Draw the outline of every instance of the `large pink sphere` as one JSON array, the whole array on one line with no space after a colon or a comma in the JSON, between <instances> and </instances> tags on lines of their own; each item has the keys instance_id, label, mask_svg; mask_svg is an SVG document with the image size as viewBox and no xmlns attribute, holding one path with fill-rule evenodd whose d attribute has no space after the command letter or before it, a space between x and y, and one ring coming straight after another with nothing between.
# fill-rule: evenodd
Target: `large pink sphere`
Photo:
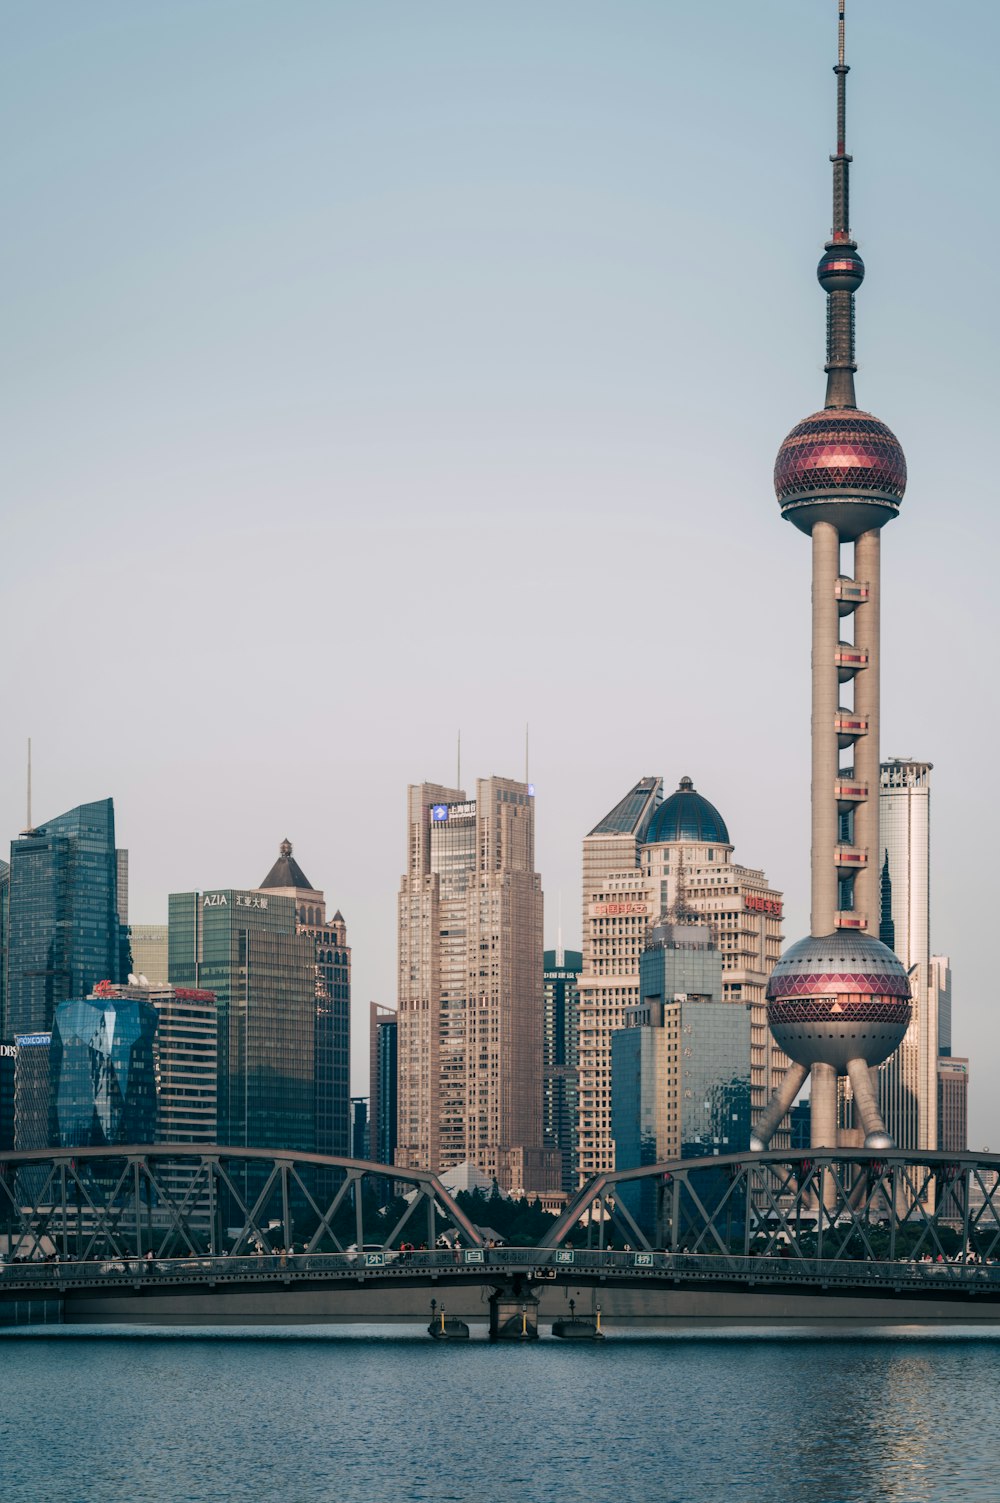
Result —
<instances>
[{"instance_id":1,"label":"large pink sphere","mask_svg":"<svg viewBox=\"0 0 1000 1503\"><path fill-rule=\"evenodd\" d=\"M901 1044L911 1018L911 992L906 970L895 954L880 941L857 931L839 931L831 935L805 938L787 949L773 969L767 988L767 1014L771 1032L782 1051L800 1064L828 1063L843 1074L850 1059L861 1058L871 1067L884 1061Z\"/></svg>"},{"instance_id":2,"label":"large pink sphere","mask_svg":"<svg viewBox=\"0 0 1000 1503\"><path fill-rule=\"evenodd\" d=\"M907 475L905 458L900 444L888 426L870 414L855 409L831 408L810 415L794 427L779 448L774 471L774 487L784 515L808 532L817 520L832 521L847 538L882 524L896 514L905 491Z\"/></svg>"}]
</instances>

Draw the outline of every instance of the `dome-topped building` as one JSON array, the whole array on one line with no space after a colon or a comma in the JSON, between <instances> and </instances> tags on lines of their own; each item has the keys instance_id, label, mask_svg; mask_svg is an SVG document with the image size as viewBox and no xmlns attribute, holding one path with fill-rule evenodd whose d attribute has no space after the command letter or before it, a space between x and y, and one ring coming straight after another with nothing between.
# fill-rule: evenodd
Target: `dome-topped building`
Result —
<instances>
[{"instance_id":1,"label":"dome-topped building","mask_svg":"<svg viewBox=\"0 0 1000 1503\"><path fill-rule=\"evenodd\" d=\"M724 820L714 805L696 791L690 777L684 776L675 792L662 803L652 818L645 839L646 845L685 841L702 844L730 846L729 834Z\"/></svg>"},{"instance_id":2,"label":"dome-topped building","mask_svg":"<svg viewBox=\"0 0 1000 1503\"><path fill-rule=\"evenodd\" d=\"M578 1051L580 1101L588 1103L578 1125L577 1168L581 1180L616 1167L611 1120L612 1034L628 1025L629 1009L640 1003L640 961L652 928L662 922L689 927L717 947L721 961L721 1002L750 1014L750 1088L752 1112L760 1116L788 1062L769 1034L766 1013L766 981L781 952L782 894L771 886L764 871L735 863L728 825L717 807L685 776L662 803L663 779L649 776L640 779L584 839L582 967L579 978Z\"/></svg>"}]
</instances>

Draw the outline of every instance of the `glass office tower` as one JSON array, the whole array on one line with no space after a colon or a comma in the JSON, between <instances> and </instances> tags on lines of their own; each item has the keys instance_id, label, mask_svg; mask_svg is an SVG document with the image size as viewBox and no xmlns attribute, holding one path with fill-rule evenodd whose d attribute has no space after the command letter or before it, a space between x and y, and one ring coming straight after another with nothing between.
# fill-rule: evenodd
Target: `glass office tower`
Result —
<instances>
[{"instance_id":1,"label":"glass office tower","mask_svg":"<svg viewBox=\"0 0 1000 1503\"><path fill-rule=\"evenodd\" d=\"M129 962L127 939L119 920L118 862L116 849L113 802L110 798L81 806L22 835L11 844L7 930L7 980L6 1037L50 1030L56 1007L65 1000L87 996L101 980L125 981Z\"/></svg>"},{"instance_id":2,"label":"glass office tower","mask_svg":"<svg viewBox=\"0 0 1000 1503\"><path fill-rule=\"evenodd\" d=\"M582 967L582 952L560 949L544 951L543 1128L545 1145L561 1152L562 1191L571 1194L576 1182L576 1139L578 1084L578 1028L579 994L577 983Z\"/></svg>"},{"instance_id":3,"label":"glass office tower","mask_svg":"<svg viewBox=\"0 0 1000 1503\"><path fill-rule=\"evenodd\" d=\"M49 1142L54 1147L99 1147L124 1144L148 1144L154 1142L156 1127L156 1097L154 1055L157 1012L146 1000L99 995L63 1002L55 1009L49 1059Z\"/></svg>"},{"instance_id":4,"label":"glass office tower","mask_svg":"<svg viewBox=\"0 0 1000 1503\"><path fill-rule=\"evenodd\" d=\"M394 1164L397 1137L398 1020L396 1011L372 1001L369 1006L369 1043L370 1055L369 1134L370 1157L375 1163Z\"/></svg>"},{"instance_id":5,"label":"glass office tower","mask_svg":"<svg viewBox=\"0 0 1000 1503\"><path fill-rule=\"evenodd\" d=\"M298 932L294 899L257 890L225 890L171 894L169 901L169 979L173 986L214 991L218 1002L218 1141L226 1145L314 1151L316 1140L315 1083L316 945L311 935Z\"/></svg>"}]
</instances>

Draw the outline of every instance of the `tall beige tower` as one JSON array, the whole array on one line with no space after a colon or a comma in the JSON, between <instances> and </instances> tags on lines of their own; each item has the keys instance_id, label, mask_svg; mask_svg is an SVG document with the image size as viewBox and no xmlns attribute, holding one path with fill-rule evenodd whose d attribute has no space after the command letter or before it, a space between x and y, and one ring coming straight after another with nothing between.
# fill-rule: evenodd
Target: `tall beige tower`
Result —
<instances>
[{"instance_id":1,"label":"tall beige tower","mask_svg":"<svg viewBox=\"0 0 1000 1503\"><path fill-rule=\"evenodd\" d=\"M401 1166L442 1170L469 1161L514 1194L559 1189L559 1155L543 1150L543 942L541 881L534 867L534 796L528 784L494 777L478 780L474 800L461 789L427 783L409 787L406 866L399 898L398 1048L398 1137L395 1161Z\"/></svg>"},{"instance_id":2,"label":"tall beige tower","mask_svg":"<svg viewBox=\"0 0 1000 1503\"><path fill-rule=\"evenodd\" d=\"M583 966L578 982L578 1180L582 1184L593 1175L616 1168L611 1121L612 1034L627 1025L627 1011L640 1003L640 958L653 925L663 917L705 927L722 955L722 1001L749 1009L751 1016L751 1096L754 1113L761 1112L788 1063L766 1028L766 985L781 946L782 894L770 888L764 872L736 864L724 819L686 776L664 802L662 777L647 777L640 780L586 837L583 846Z\"/></svg>"}]
</instances>

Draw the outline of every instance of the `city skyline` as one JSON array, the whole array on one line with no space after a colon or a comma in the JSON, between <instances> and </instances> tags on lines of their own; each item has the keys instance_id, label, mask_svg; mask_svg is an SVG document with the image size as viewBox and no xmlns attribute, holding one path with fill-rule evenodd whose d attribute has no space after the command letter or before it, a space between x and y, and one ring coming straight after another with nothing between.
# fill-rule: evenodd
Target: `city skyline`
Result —
<instances>
[{"instance_id":1,"label":"city skyline","mask_svg":"<svg viewBox=\"0 0 1000 1503\"><path fill-rule=\"evenodd\" d=\"M116 36L110 97L95 36L65 8L16 18L12 86L1 115L25 147L4 178L16 231L1 256L20 303L10 332L13 520L0 571L15 618L40 617L8 675L12 713L0 761L4 842L24 826L24 739L34 736L37 813L114 795L120 843L131 850L131 919L164 922L168 892L258 880L260 855L287 833L346 915L354 953L356 1080L363 1079L364 1008L393 1000L392 926L406 784L423 777L450 780L459 726L467 765L518 778L527 720L538 800L538 870L573 947L581 837L649 766L673 784L686 772L726 814L735 841L786 895L785 933L806 932L808 782L791 774L807 744L799 719L764 708L805 682L800 550L776 517L768 483L773 449L816 385L816 291L808 269L825 229L828 114L817 82L829 60L829 5L723 6L734 60L718 59L715 18L627 7L612 27L587 5L530 20L463 26L455 7L437 7L423 37L394 10L416 62L343 7L284 28L280 59L302 65L310 28L345 61L331 105L306 90L310 136L353 148L329 167L329 205L294 177L277 199L286 231L265 231L259 214L305 126L277 123L287 85L276 68L276 104L254 111L274 27L250 6L231 71L220 68L231 34L210 6L198 37L208 60L178 142L163 135L166 102L194 29L191 18L131 18ZM983 301L996 207L977 191L995 142L987 65L1000 20L985 4L966 12L983 43L939 68L937 11L900 4L853 16L852 118L866 145L853 182L856 223L880 294L865 304L865 398L903 438L914 474L885 592L883 752L935 762L935 943L955 965L955 1050L987 1068L996 1051L988 985L986 887L966 878L983 861L975 778L997 724L963 640L997 633L988 564L995 534L985 462L995 310ZM443 689L413 673L389 605L415 633L437 640L453 611L468 625ZM522 614L481 610L476 568L435 598L440 555L490 560ZM90 699L93 663L130 689L122 734L98 734ZM949 274L933 306L911 244L918 209L943 238ZM309 668L259 616L285 590L295 597ZM225 711L254 704L281 677L297 710L224 730ZM494 671L512 641L517 683L494 708L472 683L475 660ZM288 273L307 298L328 281L317 330L350 358L323 366ZM154 309L180 324L218 289L220 306L192 347L181 350ZM972 1078L970 1143L998 1142L1000 1119ZM918 163L912 151L915 95L932 87L939 104ZM157 210L143 229L122 186L155 180ZM430 110L421 147L395 161L417 104ZM311 776L289 787L288 763L297 739L310 742ZM440 100L427 101L417 75L442 47ZM510 324L463 320L488 292ZM657 653L625 651L636 615ZM761 161L748 173L742 135L752 117ZM955 379L928 382L920 366L931 350ZM615 683L613 710L595 714L594 683ZM313 693L314 666L334 658L328 694ZM673 597L653 594L657 546ZM354 577L330 595L346 543ZM257 300L275 287L287 302L264 318ZM754 226L753 268L739 265L745 226ZM363 341L373 311L397 285L396 300ZM498 550L497 529L515 539L517 568ZM566 708L578 703L588 735L574 733ZM649 692L665 653L667 688ZM56 26L77 44L51 51ZM66 723L93 727L69 746ZM64 232L87 201L80 235Z\"/></svg>"}]
</instances>

